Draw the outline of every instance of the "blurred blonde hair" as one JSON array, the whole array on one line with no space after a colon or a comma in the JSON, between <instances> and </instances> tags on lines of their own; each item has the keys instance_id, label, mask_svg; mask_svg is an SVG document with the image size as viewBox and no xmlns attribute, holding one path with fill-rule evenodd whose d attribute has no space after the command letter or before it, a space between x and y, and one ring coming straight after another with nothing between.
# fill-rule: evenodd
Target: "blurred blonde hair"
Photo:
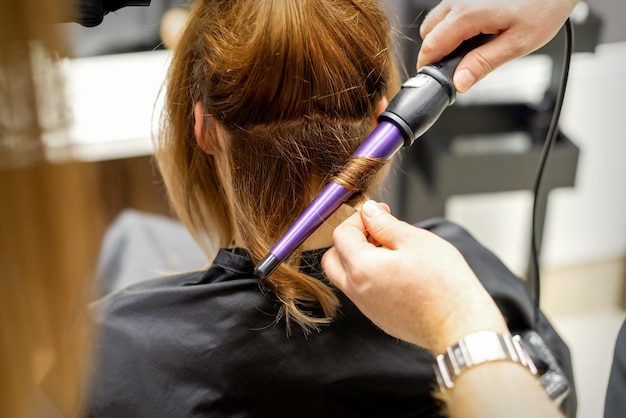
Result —
<instances>
[{"instance_id":1,"label":"blurred blonde hair","mask_svg":"<svg viewBox=\"0 0 626 418\"><path fill-rule=\"evenodd\" d=\"M156 156L175 211L210 257L214 257L215 246L229 247L238 234L256 263L262 258L319 191L319 187L342 167L356 147L373 128L377 105L384 96L392 96L398 88L399 81L390 46L390 28L385 15L376 0L198 0L191 8L187 24L175 48L168 78L161 134L157 139ZM260 285L281 303L281 316L302 326L306 331L328 322L336 315L338 300L330 286L299 272L300 254L299 250ZM219 147L213 156L202 151L194 135L194 104L202 101L207 142ZM319 316L309 313L316 307L322 307Z\"/></svg>"},{"instance_id":2,"label":"blurred blonde hair","mask_svg":"<svg viewBox=\"0 0 626 418\"><path fill-rule=\"evenodd\" d=\"M59 22L66 2L51 0L0 0L0 193L0 378L0 417L18 418L36 415L40 395L44 393L64 416L77 416L80 409L80 397L90 340L90 330L84 310L89 296L89 280L95 252L89 235L95 212L91 200L90 177L85 176L80 164L70 163L55 165L46 161L46 146L41 137L51 133L61 138L67 113L57 62L62 43L51 22Z\"/></svg>"}]
</instances>

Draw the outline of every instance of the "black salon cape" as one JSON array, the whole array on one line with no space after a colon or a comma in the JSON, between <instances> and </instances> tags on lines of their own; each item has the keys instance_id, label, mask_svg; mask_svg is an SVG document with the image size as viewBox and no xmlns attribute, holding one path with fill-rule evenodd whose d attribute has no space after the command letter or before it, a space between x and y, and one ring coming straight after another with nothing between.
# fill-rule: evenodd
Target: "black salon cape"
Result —
<instances>
[{"instance_id":1,"label":"black salon cape","mask_svg":"<svg viewBox=\"0 0 626 418\"><path fill-rule=\"evenodd\" d=\"M394 339L376 327L341 293L341 315L331 324L305 337L297 328L290 337L286 335L284 322L274 323L278 307L274 301L262 294L252 276L253 264L246 251L220 250L212 266L205 272L191 273L148 281L106 297L95 305L96 319L101 329L95 373L88 402L88 416L103 417L389 417L437 416L438 406L431 396L434 387L433 358L425 350ZM505 304L505 314L516 316L511 321L521 324L532 314L532 305L522 282L516 278L490 253L459 227L444 221L435 221L421 225L451 241L465 254L474 260L470 264L499 304ZM319 252L309 254L305 264L313 264L310 272L320 279ZM566 355L564 367L569 367L569 351L555 333L559 359Z\"/></svg>"}]
</instances>

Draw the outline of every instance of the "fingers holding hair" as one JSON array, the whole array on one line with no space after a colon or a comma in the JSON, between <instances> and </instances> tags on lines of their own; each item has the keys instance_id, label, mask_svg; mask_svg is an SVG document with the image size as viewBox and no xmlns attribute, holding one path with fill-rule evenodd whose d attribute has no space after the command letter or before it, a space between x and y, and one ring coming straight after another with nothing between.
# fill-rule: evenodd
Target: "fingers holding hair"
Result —
<instances>
[{"instance_id":1,"label":"fingers holding hair","mask_svg":"<svg viewBox=\"0 0 626 418\"><path fill-rule=\"evenodd\" d=\"M322 267L327 277L340 289L345 292L347 285L347 271L354 260L354 257L359 255L362 249L372 245L368 242L365 227L362 222L359 212L353 214L337 227L333 233L334 246L329 249L324 255L321 261Z\"/></svg>"},{"instance_id":2,"label":"fingers holding hair","mask_svg":"<svg viewBox=\"0 0 626 418\"><path fill-rule=\"evenodd\" d=\"M322 260L322 266L327 275L336 286L345 291L347 286L352 285L346 282L360 276L361 260L369 259L372 251L378 250L378 247L382 245L376 237L370 234L368 227L364 222L365 216L363 212L373 211L375 213L390 213L389 205L368 201L363 204L360 212L355 213L336 228L333 234L334 246L327 251Z\"/></svg>"}]
</instances>

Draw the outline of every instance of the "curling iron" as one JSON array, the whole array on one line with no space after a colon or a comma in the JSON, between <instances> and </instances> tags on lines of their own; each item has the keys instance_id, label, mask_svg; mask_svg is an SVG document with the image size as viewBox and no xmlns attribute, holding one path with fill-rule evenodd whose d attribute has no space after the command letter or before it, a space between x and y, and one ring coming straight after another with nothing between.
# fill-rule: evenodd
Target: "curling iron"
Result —
<instances>
[{"instance_id":1,"label":"curling iron","mask_svg":"<svg viewBox=\"0 0 626 418\"><path fill-rule=\"evenodd\" d=\"M438 63L424 67L418 71L417 75L407 80L385 110L378 118L379 124L354 152L351 157L373 158L387 161L403 146L409 146L435 123L446 107L455 102L456 90L452 81L454 73L461 59L472 50L492 39L494 35L481 34L463 42L457 49ZM269 276L285 260L327 219L344 203L352 196L353 192L345 187L334 182L329 182L256 267L254 271L255 278L263 279Z\"/></svg>"}]
</instances>

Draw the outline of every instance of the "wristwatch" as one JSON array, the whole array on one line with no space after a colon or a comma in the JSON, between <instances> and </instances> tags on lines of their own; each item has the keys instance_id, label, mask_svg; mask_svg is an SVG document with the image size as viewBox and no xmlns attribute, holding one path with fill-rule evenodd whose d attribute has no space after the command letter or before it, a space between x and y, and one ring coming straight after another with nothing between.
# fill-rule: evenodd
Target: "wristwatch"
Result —
<instances>
[{"instance_id":1,"label":"wristwatch","mask_svg":"<svg viewBox=\"0 0 626 418\"><path fill-rule=\"evenodd\" d=\"M508 334L502 334L491 331L482 331L468 335L436 357L434 369L438 384L442 394L453 388L455 378L465 370L483 363L494 361L510 361L518 363L527 368L533 375L537 375L537 369L529 354L522 345L520 335L512 336Z\"/></svg>"}]
</instances>

